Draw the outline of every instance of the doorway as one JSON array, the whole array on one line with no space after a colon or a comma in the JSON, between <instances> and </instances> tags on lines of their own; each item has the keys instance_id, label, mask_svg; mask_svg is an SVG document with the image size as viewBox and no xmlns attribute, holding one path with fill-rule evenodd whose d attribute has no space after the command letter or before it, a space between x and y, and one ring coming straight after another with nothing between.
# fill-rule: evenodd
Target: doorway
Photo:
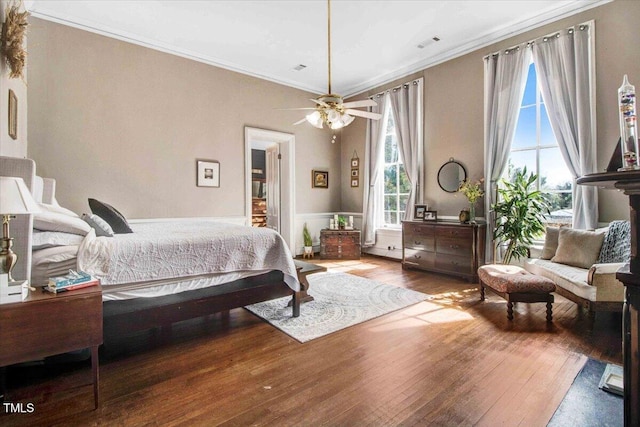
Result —
<instances>
[{"instance_id":1,"label":"doorway","mask_svg":"<svg viewBox=\"0 0 640 427\"><path fill-rule=\"evenodd\" d=\"M255 202L260 203L260 199L266 199L263 209L266 215L264 224L278 231L282 236L293 253L295 240L294 236L295 190L294 181L295 173L294 163L295 157L294 148L295 136L291 134L250 127L245 127L245 208L246 224L251 225L253 221L253 215L254 195L260 195ZM261 180L257 180L259 185L255 184L252 164L252 150L263 150L265 157L265 166Z\"/></svg>"}]
</instances>

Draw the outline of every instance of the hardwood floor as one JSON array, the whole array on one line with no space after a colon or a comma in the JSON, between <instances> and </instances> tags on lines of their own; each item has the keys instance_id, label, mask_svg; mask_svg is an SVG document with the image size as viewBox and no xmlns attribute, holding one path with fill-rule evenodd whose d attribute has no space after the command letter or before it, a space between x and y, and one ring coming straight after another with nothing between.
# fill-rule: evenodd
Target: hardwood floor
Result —
<instances>
[{"instance_id":1,"label":"hardwood floor","mask_svg":"<svg viewBox=\"0 0 640 427\"><path fill-rule=\"evenodd\" d=\"M303 344L301 344L243 309L232 310L227 317L219 314L174 325L170 332L155 330L124 337L107 337L101 352L100 408L93 412L90 370L86 362L42 367L16 367L8 369L9 401L35 404L35 412L27 414L0 415L1 425L279 425L428 425L545 426L588 356L621 364L621 316L609 313L598 314L594 323L577 309L576 305L557 295L551 327L545 323L545 304L516 304L513 323L506 319L506 301L488 292L486 302L480 302L477 285L447 276L401 269L400 262L365 256L361 261L336 262L313 260L334 269L431 294L433 299Z\"/></svg>"}]
</instances>

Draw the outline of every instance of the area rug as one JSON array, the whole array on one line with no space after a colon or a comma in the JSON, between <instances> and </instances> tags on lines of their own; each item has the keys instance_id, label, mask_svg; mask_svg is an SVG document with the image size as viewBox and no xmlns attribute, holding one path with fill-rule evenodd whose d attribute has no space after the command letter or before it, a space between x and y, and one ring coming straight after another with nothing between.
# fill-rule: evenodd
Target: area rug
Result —
<instances>
[{"instance_id":1,"label":"area rug","mask_svg":"<svg viewBox=\"0 0 640 427\"><path fill-rule=\"evenodd\" d=\"M292 318L292 308L286 305L291 298L287 297L255 304L244 307L300 342L305 342L414 304L430 298L430 296L419 292L386 284L344 273L327 272L310 275L307 279L310 285L309 294L314 297L314 301L302 304L300 317Z\"/></svg>"},{"instance_id":2,"label":"area rug","mask_svg":"<svg viewBox=\"0 0 640 427\"><path fill-rule=\"evenodd\" d=\"M599 388L600 381L607 364L594 359L588 359L584 366L577 376L560 405L549 422L547 426L560 427L568 427L579 426L584 427L623 426L623 397L610 393Z\"/></svg>"}]
</instances>

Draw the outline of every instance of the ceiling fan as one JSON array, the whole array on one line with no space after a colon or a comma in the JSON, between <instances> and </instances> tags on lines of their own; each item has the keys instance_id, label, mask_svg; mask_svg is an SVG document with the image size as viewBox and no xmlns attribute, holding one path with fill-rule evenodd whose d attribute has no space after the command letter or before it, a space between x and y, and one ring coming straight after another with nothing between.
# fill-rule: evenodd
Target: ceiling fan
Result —
<instances>
[{"instance_id":1,"label":"ceiling fan","mask_svg":"<svg viewBox=\"0 0 640 427\"><path fill-rule=\"evenodd\" d=\"M315 127L320 128L325 124L332 129L339 129L347 126L352 123L356 116L374 120L379 120L382 116L381 114L360 110L354 108L362 107L377 106L376 102L369 99L344 103L342 95L333 94L331 90L331 13L330 0L327 0L328 44L328 93L311 100L317 105L312 108L295 108L292 110L314 110L303 119L293 124L296 125L300 124L306 121Z\"/></svg>"}]
</instances>

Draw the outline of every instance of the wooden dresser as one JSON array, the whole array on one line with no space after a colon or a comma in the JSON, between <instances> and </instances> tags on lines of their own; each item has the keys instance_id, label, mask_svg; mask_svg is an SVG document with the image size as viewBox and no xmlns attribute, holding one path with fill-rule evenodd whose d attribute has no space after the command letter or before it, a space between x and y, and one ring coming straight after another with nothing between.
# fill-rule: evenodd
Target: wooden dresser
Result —
<instances>
[{"instance_id":1,"label":"wooden dresser","mask_svg":"<svg viewBox=\"0 0 640 427\"><path fill-rule=\"evenodd\" d=\"M478 281L477 268L484 264L485 242L485 224L464 224L452 221L436 221L432 222L414 221L403 221L402 226L403 250L402 268L414 268L459 276L471 281Z\"/></svg>"},{"instance_id":2,"label":"wooden dresser","mask_svg":"<svg viewBox=\"0 0 640 427\"><path fill-rule=\"evenodd\" d=\"M361 253L361 239L359 230L337 230L323 229L320 233L320 259L360 259Z\"/></svg>"}]
</instances>

